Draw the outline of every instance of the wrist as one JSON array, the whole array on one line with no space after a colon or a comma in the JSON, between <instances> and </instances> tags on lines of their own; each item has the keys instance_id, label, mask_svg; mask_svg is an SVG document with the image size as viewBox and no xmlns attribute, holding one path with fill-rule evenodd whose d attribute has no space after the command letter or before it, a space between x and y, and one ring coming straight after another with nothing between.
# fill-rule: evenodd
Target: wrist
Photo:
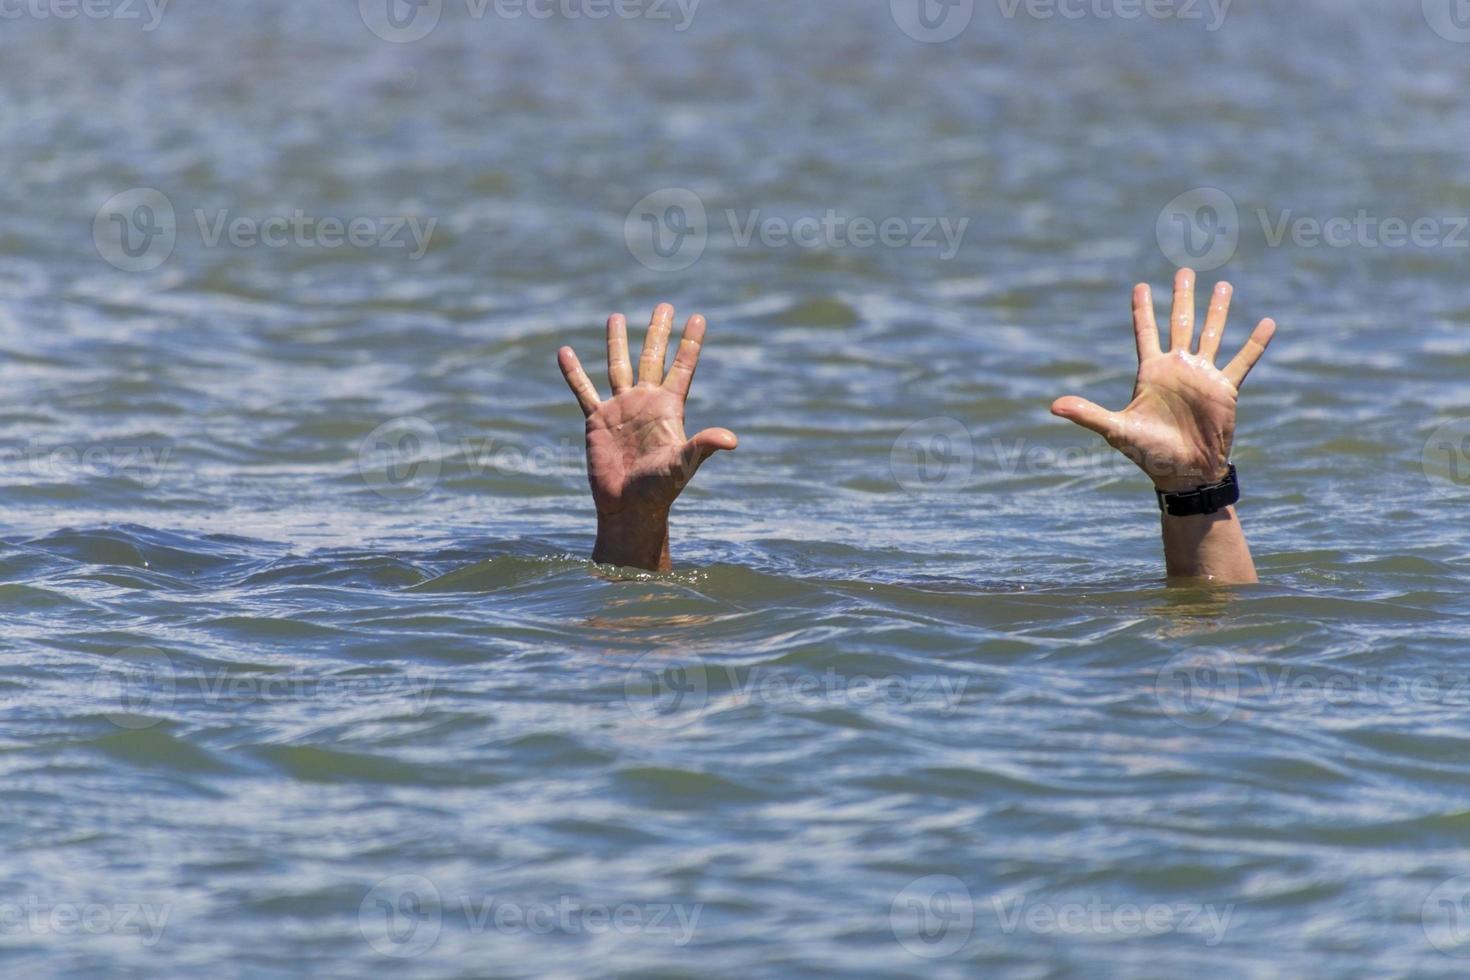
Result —
<instances>
[{"instance_id":1,"label":"wrist","mask_svg":"<svg viewBox=\"0 0 1470 980\"><path fill-rule=\"evenodd\" d=\"M620 565L658 571L668 570L671 566L668 529L668 508L648 508L625 510L613 513L598 512L597 538L592 557L596 563Z\"/></svg>"},{"instance_id":2,"label":"wrist","mask_svg":"<svg viewBox=\"0 0 1470 980\"><path fill-rule=\"evenodd\" d=\"M1227 461L1215 464L1202 464L1195 466L1187 466L1174 469L1167 473L1150 474L1156 491L1164 493L1188 492L1219 483L1229 477L1230 465Z\"/></svg>"}]
</instances>

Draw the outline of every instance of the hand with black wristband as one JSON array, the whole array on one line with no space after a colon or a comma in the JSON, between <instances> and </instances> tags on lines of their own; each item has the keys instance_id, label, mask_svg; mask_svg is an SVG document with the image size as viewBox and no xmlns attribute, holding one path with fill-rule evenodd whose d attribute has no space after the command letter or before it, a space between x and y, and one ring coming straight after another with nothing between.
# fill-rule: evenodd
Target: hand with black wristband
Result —
<instances>
[{"instance_id":1,"label":"hand with black wristband","mask_svg":"<svg viewBox=\"0 0 1470 980\"><path fill-rule=\"evenodd\" d=\"M1240 492L1231 460L1239 388L1272 339L1276 326L1271 319L1262 320L1238 355L1222 370L1214 366L1231 304L1232 286L1222 281L1215 288L1197 350L1192 350L1195 321L1195 273L1185 268L1176 276L1169 351L1162 350L1150 288L1142 283L1134 289L1133 310L1139 365L1132 403L1115 413L1074 395L1056 400L1052 412L1100 434L1152 478L1161 510L1167 570L1170 578L1207 579L1224 584L1256 582L1256 572L1233 506Z\"/></svg>"}]
</instances>

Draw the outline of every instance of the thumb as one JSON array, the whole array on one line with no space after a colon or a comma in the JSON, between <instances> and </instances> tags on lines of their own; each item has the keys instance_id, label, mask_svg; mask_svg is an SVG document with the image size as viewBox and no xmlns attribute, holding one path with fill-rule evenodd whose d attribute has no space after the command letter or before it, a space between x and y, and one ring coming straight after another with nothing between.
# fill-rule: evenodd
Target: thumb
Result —
<instances>
[{"instance_id":1,"label":"thumb","mask_svg":"<svg viewBox=\"0 0 1470 980\"><path fill-rule=\"evenodd\" d=\"M683 446L680 455L680 465L682 482L687 483L694 475L701 464L716 452L723 450L734 450L738 444L738 440L734 433L725 428L711 428L699 432Z\"/></svg>"},{"instance_id":2,"label":"thumb","mask_svg":"<svg viewBox=\"0 0 1470 980\"><path fill-rule=\"evenodd\" d=\"M1056 416L1067 419L1092 431L1106 438L1110 438L1117 428L1117 418L1115 414L1088 400L1074 396L1068 396L1056 400L1051 407L1051 412Z\"/></svg>"}]
</instances>

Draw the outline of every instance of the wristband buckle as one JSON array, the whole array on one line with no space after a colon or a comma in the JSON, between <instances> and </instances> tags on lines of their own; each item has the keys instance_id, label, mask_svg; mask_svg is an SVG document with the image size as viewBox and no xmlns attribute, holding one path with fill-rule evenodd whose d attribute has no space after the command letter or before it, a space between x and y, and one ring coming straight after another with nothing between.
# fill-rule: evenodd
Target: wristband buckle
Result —
<instances>
[{"instance_id":1,"label":"wristband buckle","mask_svg":"<svg viewBox=\"0 0 1470 980\"><path fill-rule=\"evenodd\" d=\"M1170 516L1196 516L1213 514L1238 502L1240 493L1236 467L1231 463L1227 476L1220 482L1199 487L1191 491L1167 492L1156 490L1160 510Z\"/></svg>"}]
</instances>

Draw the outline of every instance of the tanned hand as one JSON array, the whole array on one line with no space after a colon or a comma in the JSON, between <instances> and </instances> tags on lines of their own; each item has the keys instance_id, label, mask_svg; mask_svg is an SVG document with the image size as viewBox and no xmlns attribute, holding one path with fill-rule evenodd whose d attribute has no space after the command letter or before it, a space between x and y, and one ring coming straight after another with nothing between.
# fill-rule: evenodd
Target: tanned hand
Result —
<instances>
[{"instance_id":1,"label":"tanned hand","mask_svg":"<svg viewBox=\"0 0 1470 980\"><path fill-rule=\"evenodd\" d=\"M685 406L706 331L706 319L696 314L688 319L671 369L665 374L666 350L676 312L670 304L661 304L654 310L642 351L636 384L629 356L626 321L621 314L610 316L607 325L608 374L613 397L603 402L571 347L562 347L558 354L559 367L586 416L586 445L589 480L598 516L598 538L593 554L594 561L654 570L669 570L668 514L673 503L705 460L718 451L736 449L738 439L729 429L711 427L687 439L684 427Z\"/></svg>"}]
</instances>

